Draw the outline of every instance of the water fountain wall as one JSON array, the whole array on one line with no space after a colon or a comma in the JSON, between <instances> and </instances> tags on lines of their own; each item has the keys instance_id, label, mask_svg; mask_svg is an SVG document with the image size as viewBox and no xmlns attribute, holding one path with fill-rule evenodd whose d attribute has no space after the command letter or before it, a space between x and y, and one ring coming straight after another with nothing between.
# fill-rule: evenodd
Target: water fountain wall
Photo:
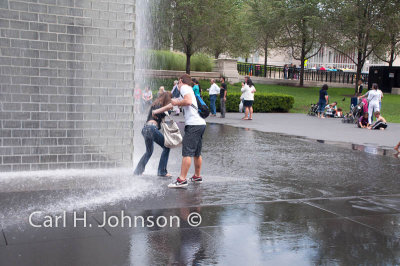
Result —
<instances>
[{"instance_id":1,"label":"water fountain wall","mask_svg":"<svg viewBox=\"0 0 400 266\"><path fill-rule=\"evenodd\" d=\"M0 171L40 170L74 168L103 168L125 166L132 166L133 142L133 97L134 16L134 0L18 0L1 0L0 6Z\"/></svg>"}]
</instances>

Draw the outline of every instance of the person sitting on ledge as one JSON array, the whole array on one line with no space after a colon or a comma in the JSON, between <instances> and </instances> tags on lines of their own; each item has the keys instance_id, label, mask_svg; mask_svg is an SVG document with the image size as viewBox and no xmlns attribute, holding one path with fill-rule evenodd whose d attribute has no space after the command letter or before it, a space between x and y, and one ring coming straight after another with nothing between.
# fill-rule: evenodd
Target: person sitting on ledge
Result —
<instances>
[{"instance_id":1,"label":"person sitting on ledge","mask_svg":"<svg viewBox=\"0 0 400 266\"><path fill-rule=\"evenodd\" d=\"M367 128L369 127L368 118L368 113L364 113L363 116L360 117L358 123L358 127L361 128Z\"/></svg>"},{"instance_id":2,"label":"person sitting on ledge","mask_svg":"<svg viewBox=\"0 0 400 266\"><path fill-rule=\"evenodd\" d=\"M377 120L373 125L368 127L368 129L377 130L385 130L387 127L388 126L385 119L381 116L379 111L378 111L374 113L374 114Z\"/></svg>"}]
</instances>

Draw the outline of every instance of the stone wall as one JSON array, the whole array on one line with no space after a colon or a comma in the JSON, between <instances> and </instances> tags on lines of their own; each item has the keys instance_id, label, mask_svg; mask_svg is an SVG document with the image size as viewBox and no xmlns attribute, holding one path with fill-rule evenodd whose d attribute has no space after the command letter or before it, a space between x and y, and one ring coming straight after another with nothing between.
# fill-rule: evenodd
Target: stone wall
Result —
<instances>
[{"instance_id":1,"label":"stone wall","mask_svg":"<svg viewBox=\"0 0 400 266\"><path fill-rule=\"evenodd\" d=\"M233 59L215 59L215 64L213 72L203 72L191 71L191 77L199 79L218 79L222 76L226 77L226 81L231 83L235 83L239 82L239 74L237 68L237 60ZM169 79L170 78L176 79L186 73L185 71L165 70L143 69L138 69L137 72L141 77L153 78L152 77Z\"/></svg>"},{"instance_id":2,"label":"stone wall","mask_svg":"<svg viewBox=\"0 0 400 266\"><path fill-rule=\"evenodd\" d=\"M1 0L0 5L0 167L0 171L40 170L71 168L91 168L131 166L133 149L133 92L133 71L134 0Z\"/></svg>"}]
</instances>

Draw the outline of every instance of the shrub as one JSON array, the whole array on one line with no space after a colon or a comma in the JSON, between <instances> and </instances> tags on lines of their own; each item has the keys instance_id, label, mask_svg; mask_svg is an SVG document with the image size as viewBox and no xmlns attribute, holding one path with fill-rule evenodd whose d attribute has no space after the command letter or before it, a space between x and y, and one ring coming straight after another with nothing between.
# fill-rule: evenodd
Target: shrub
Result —
<instances>
[{"instance_id":1,"label":"shrub","mask_svg":"<svg viewBox=\"0 0 400 266\"><path fill-rule=\"evenodd\" d=\"M254 112L262 113L275 112L287 112L293 108L294 102L294 97L289 95L282 94L260 93L255 93L255 100L253 106ZM241 94L239 93L229 93L227 97L226 108L227 112L238 112L240 102L240 98ZM203 98L208 107L210 103L208 93L203 93ZM218 111L220 107L219 97L216 104Z\"/></svg>"},{"instance_id":2,"label":"shrub","mask_svg":"<svg viewBox=\"0 0 400 266\"><path fill-rule=\"evenodd\" d=\"M149 66L150 69L167 70L186 71L186 55L182 53L174 52L163 50L148 50ZM191 71L210 72L213 70L214 65L214 61L210 57L205 54L201 53L197 53L191 57Z\"/></svg>"},{"instance_id":3,"label":"shrub","mask_svg":"<svg viewBox=\"0 0 400 266\"><path fill-rule=\"evenodd\" d=\"M191 68L193 71L206 72L212 72L214 66L214 62L210 57L205 54L201 53L197 53L191 57Z\"/></svg>"}]
</instances>

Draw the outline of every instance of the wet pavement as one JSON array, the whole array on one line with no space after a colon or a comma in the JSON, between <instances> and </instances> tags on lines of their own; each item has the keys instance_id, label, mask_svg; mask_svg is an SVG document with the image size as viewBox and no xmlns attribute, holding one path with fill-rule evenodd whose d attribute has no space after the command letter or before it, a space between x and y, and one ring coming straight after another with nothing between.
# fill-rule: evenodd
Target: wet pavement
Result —
<instances>
[{"instance_id":1,"label":"wet pavement","mask_svg":"<svg viewBox=\"0 0 400 266\"><path fill-rule=\"evenodd\" d=\"M0 219L2 228L0 236L0 265L268 265L395 265L400 263L400 160L392 156L383 156L346 147L277 134L214 124L209 124L204 139L203 154L204 158L203 169L204 183L200 185L190 184L186 190L167 190L166 185L172 180L155 176L160 150L157 146L143 177L134 177L128 169L81 172L75 171L0 174ZM29 214L39 210L44 212L33 219L35 226L45 221L44 215L61 215L66 211L65 226L55 227L53 218L53 228L35 228L28 224ZM180 149L171 150L168 170L173 174L180 173ZM86 228L80 220L73 226L73 211L82 218L86 210ZM161 218L161 222L151 227L146 218ZM193 225L200 219L192 213L200 214L202 223ZM108 223L103 226L104 214ZM137 150L144 148L139 143Z\"/></svg>"},{"instance_id":2,"label":"wet pavement","mask_svg":"<svg viewBox=\"0 0 400 266\"><path fill-rule=\"evenodd\" d=\"M330 142L347 143L372 147L380 147L389 149L392 151L394 146L400 141L400 123L388 123L388 129L384 131L374 130L360 129L354 124L346 124L341 122L342 119L334 118L318 119L317 117L294 113L255 113L253 121L244 121L240 119L245 115L238 113L227 113L225 119L218 118L219 114L215 117L211 117L207 118L207 122L248 128L270 133L270 132L284 134L292 136L298 136L314 140L321 140ZM179 119L183 119L181 116Z\"/></svg>"}]
</instances>

